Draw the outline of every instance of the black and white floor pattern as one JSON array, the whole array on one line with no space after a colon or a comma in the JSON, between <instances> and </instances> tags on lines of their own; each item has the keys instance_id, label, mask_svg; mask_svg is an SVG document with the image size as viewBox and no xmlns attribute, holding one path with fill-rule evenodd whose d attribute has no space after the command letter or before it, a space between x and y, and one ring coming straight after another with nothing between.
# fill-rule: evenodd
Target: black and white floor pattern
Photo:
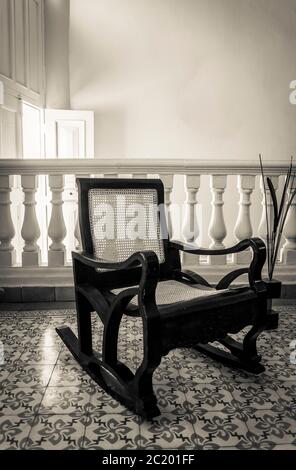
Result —
<instances>
[{"instance_id":1,"label":"black and white floor pattern","mask_svg":"<svg viewBox=\"0 0 296 470\"><path fill-rule=\"evenodd\" d=\"M162 415L149 422L135 416L101 390L80 368L61 342L54 328L65 323L75 328L75 310L0 312L0 337L4 350L4 364L0 366L0 449L132 449L136 448L165 449L296 449L296 365L291 362L290 342L296 339L296 308L291 306L276 307L280 312L280 325L278 330L265 333L259 338L259 349L267 371L259 376L236 371L218 364L202 355L191 350L180 349L172 352L164 359L154 375L155 389ZM133 371L141 359L142 350L141 335L141 322L137 319L124 319L121 328L120 354L122 359ZM96 337L96 345L100 346L102 329L94 314L93 327Z\"/></svg>"}]
</instances>

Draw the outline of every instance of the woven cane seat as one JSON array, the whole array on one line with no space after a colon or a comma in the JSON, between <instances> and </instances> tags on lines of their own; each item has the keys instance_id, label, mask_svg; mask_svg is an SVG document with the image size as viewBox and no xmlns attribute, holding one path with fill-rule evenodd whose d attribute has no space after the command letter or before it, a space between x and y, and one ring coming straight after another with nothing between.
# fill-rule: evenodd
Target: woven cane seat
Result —
<instances>
[{"instance_id":1,"label":"woven cane seat","mask_svg":"<svg viewBox=\"0 0 296 470\"><path fill-rule=\"evenodd\" d=\"M218 295L229 291L229 289L221 290L217 290L213 288L208 288L204 286L199 285L187 284L172 280L164 281L158 283L156 289L156 305L168 305L180 302L187 302L196 299L212 296ZM138 300L136 295L131 301L130 304L134 306L138 306ZM123 288L112 289L113 294L117 294L123 290Z\"/></svg>"}]
</instances>

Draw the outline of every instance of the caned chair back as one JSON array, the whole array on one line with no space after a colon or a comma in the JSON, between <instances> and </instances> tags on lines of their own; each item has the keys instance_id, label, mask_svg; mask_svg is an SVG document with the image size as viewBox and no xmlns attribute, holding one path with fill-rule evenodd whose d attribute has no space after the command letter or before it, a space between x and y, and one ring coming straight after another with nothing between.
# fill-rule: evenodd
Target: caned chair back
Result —
<instances>
[{"instance_id":1,"label":"caned chair back","mask_svg":"<svg viewBox=\"0 0 296 470\"><path fill-rule=\"evenodd\" d=\"M94 255L95 257L116 262L124 261L136 251L151 250L155 252L160 263L165 263L168 239L163 200L164 190L161 180L104 179L86 178L77 178L79 193L79 219L83 250Z\"/></svg>"}]
</instances>

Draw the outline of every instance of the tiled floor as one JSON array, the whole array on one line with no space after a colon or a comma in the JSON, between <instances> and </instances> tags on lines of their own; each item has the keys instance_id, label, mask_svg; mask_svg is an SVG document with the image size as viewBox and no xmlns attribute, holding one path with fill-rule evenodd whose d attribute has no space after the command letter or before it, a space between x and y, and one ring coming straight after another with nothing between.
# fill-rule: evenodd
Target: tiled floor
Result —
<instances>
[{"instance_id":1,"label":"tiled floor","mask_svg":"<svg viewBox=\"0 0 296 470\"><path fill-rule=\"evenodd\" d=\"M155 389L162 415L150 422L138 418L103 392L81 369L63 345L55 332L55 326L69 324L75 329L75 310L65 310L0 312L0 336L4 349L4 365L0 366L0 449L118 449L123 448L178 449L296 449L296 366L290 363L290 342L296 338L296 308L291 306L276 307L280 312L280 325L278 330L263 334L259 340L259 348L267 371L258 377L222 366L193 351L187 350L175 350L164 359L154 375ZM121 329L120 356L134 370L141 358L141 322L135 318L123 321ZM100 345L102 330L99 323L94 315L94 330L97 334L95 344Z\"/></svg>"}]
</instances>

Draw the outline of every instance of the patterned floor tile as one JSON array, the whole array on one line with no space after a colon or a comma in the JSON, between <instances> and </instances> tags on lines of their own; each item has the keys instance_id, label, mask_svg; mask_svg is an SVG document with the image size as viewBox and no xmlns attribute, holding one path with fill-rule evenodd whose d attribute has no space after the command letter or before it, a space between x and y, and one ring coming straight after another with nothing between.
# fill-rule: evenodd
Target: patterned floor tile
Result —
<instances>
[{"instance_id":1,"label":"patterned floor tile","mask_svg":"<svg viewBox=\"0 0 296 470\"><path fill-rule=\"evenodd\" d=\"M7 415L0 417L0 450L7 450L11 449L16 450L23 450L25 447L29 433L31 429L33 418L27 418L23 417Z\"/></svg>"},{"instance_id":2,"label":"patterned floor tile","mask_svg":"<svg viewBox=\"0 0 296 470\"><path fill-rule=\"evenodd\" d=\"M3 386L7 386L7 382L6 380L10 374L12 369L11 370L11 366L5 365L1 365L0 368L0 388Z\"/></svg>"},{"instance_id":3,"label":"patterned floor tile","mask_svg":"<svg viewBox=\"0 0 296 470\"><path fill-rule=\"evenodd\" d=\"M88 409L91 415L101 416L105 414L116 414L129 415L134 414L124 406L114 399L101 388L97 385L95 385L90 395L90 403Z\"/></svg>"},{"instance_id":4,"label":"patterned floor tile","mask_svg":"<svg viewBox=\"0 0 296 470\"><path fill-rule=\"evenodd\" d=\"M67 324L77 332L75 310L6 312L0 325L0 336L5 345L6 363L0 367L0 448L68 449L84 447L88 449L109 448L186 449L296 449L295 423L296 377L296 366L290 363L289 337L295 337L296 325L296 308L284 306L276 309L281 312L279 330L266 332L259 337L258 346L266 371L258 376L223 366L193 349L181 348L172 351L165 357L153 375L154 388L162 415L150 421L144 421L113 399L88 377L56 334L55 327ZM124 317L121 328L119 351L123 361L134 371L140 365L143 355L143 331L141 319ZM92 318L96 344L101 352L103 328L95 313ZM240 341L245 331L233 336Z\"/></svg>"},{"instance_id":5,"label":"patterned floor tile","mask_svg":"<svg viewBox=\"0 0 296 470\"><path fill-rule=\"evenodd\" d=\"M186 397L189 404L190 409L193 414L196 414L200 412L200 410L211 411L222 411L226 409L230 405L233 403L233 397L227 388L221 384L214 385L216 384L197 384L190 388L186 389Z\"/></svg>"},{"instance_id":6,"label":"patterned floor tile","mask_svg":"<svg viewBox=\"0 0 296 470\"><path fill-rule=\"evenodd\" d=\"M234 400L234 406L238 407L250 407L254 409L271 409L279 404L280 398L277 392L267 384L247 383L241 383L239 384L228 384L228 389L233 396Z\"/></svg>"},{"instance_id":7,"label":"patterned floor tile","mask_svg":"<svg viewBox=\"0 0 296 470\"><path fill-rule=\"evenodd\" d=\"M88 418L85 430L85 437L84 439L83 448L90 449L106 449L110 450L115 449L129 449L138 448L140 445L140 436L138 418L134 416L124 416L121 414L108 414L96 416L92 414Z\"/></svg>"},{"instance_id":8,"label":"patterned floor tile","mask_svg":"<svg viewBox=\"0 0 296 470\"><path fill-rule=\"evenodd\" d=\"M288 363L288 357L285 361L266 361L266 366L265 375L267 380L272 382L275 381L283 381L281 382L290 381L296 381L296 365Z\"/></svg>"},{"instance_id":9,"label":"patterned floor tile","mask_svg":"<svg viewBox=\"0 0 296 470\"><path fill-rule=\"evenodd\" d=\"M12 369L8 379L3 383L8 386L9 385L13 385L19 388L24 388L28 387L35 388L42 388L47 386L54 367L53 365L25 365L20 364Z\"/></svg>"},{"instance_id":10,"label":"patterned floor tile","mask_svg":"<svg viewBox=\"0 0 296 470\"><path fill-rule=\"evenodd\" d=\"M296 440L294 444L286 444L278 445L274 446L273 450L294 450L295 452L296 448Z\"/></svg>"},{"instance_id":11,"label":"patterned floor tile","mask_svg":"<svg viewBox=\"0 0 296 470\"><path fill-rule=\"evenodd\" d=\"M60 338L57 334L54 326L49 326L43 331L41 337L40 342L38 342L38 344L41 348L48 347L57 347L61 348L62 346L62 342Z\"/></svg>"},{"instance_id":12,"label":"patterned floor tile","mask_svg":"<svg viewBox=\"0 0 296 470\"><path fill-rule=\"evenodd\" d=\"M177 368L175 363L171 359L170 357L163 358L159 367L154 371L153 378L153 383L159 385L176 386L180 383L180 379L179 368Z\"/></svg>"},{"instance_id":13,"label":"patterned floor tile","mask_svg":"<svg viewBox=\"0 0 296 470\"><path fill-rule=\"evenodd\" d=\"M34 348L34 349L30 347L25 349L20 358L20 362L23 363L30 364L51 365L56 363L59 355L59 349L54 347Z\"/></svg>"},{"instance_id":14,"label":"patterned floor tile","mask_svg":"<svg viewBox=\"0 0 296 470\"><path fill-rule=\"evenodd\" d=\"M181 416L174 415L170 414L164 414L150 421L145 421L140 424L141 443L141 447L147 449L193 449L195 446L194 438L195 434L192 423L187 415Z\"/></svg>"},{"instance_id":15,"label":"patterned floor tile","mask_svg":"<svg viewBox=\"0 0 296 470\"><path fill-rule=\"evenodd\" d=\"M248 429L256 438L258 440L262 439L270 442L274 445L285 444L292 444L296 439L296 415L292 416L285 412L276 412L272 410L258 410L252 415L251 415L247 422Z\"/></svg>"},{"instance_id":16,"label":"patterned floor tile","mask_svg":"<svg viewBox=\"0 0 296 470\"><path fill-rule=\"evenodd\" d=\"M118 349L118 360L122 362L123 363L129 363L134 361L135 356L135 352L131 349Z\"/></svg>"},{"instance_id":17,"label":"patterned floor tile","mask_svg":"<svg viewBox=\"0 0 296 470\"><path fill-rule=\"evenodd\" d=\"M272 345L272 347L266 343L265 343L260 347L258 349L258 353L261 357L264 364L268 361L274 360L277 361L283 361L289 354L289 350L288 345L283 345L283 347L278 345Z\"/></svg>"},{"instance_id":18,"label":"patterned floor tile","mask_svg":"<svg viewBox=\"0 0 296 470\"><path fill-rule=\"evenodd\" d=\"M64 365L71 364L77 364L77 362L73 356L66 347L64 347L62 348L59 354L57 361L58 364L61 364L60 363Z\"/></svg>"},{"instance_id":19,"label":"patterned floor tile","mask_svg":"<svg viewBox=\"0 0 296 470\"><path fill-rule=\"evenodd\" d=\"M205 383L203 384L214 383L221 383L221 374L219 366L210 364L205 364L198 362L195 363L183 364L179 371L180 375L183 380L182 382L185 388L185 393L187 387L191 387L196 384Z\"/></svg>"},{"instance_id":20,"label":"patterned floor tile","mask_svg":"<svg viewBox=\"0 0 296 470\"><path fill-rule=\"evenodd\" d=\"M225 412L210 411L194 419L194 427L196 435L196 446L204 448L208 446L207 448L214 448L222 446L237 446L240 441L246 434L248 430L244 421L241 420L235 416L232 416Z\"/></svg>"},{"instance_id":21,"label":"patterned floor tile","mask_svg":"<svg viewBox=\"0 0 296 470\"><path fill-rule=\"evenodd\" d=\"M190 367L196 367L198 364L199 366L206 365L211 365L217 368L217 363L212 359L208 357L204 354L192 348L178 348L172 351L172 353L175 361L181 365L185 364Z\"/></svg>"},{"instance_id":22,"label":"patterned floor tile","mask_svg":"<svg viewBox=\"0 0 296 470\"><path fill-rule=\"evenodd\" d=\"M77 449L82 447L85 425L85 418L69 416L67 415L59 415L40 415L36 416L28 439L26 448L32 449L55 450Z\"/></svg>"},{"instance_id":23,"label":"patterned floor tile","mask_svg":"<svg viewBox=\"0 0 296 470\"><path fill-rule=\"evenodd\" d=\"M81 390L81 388L77 387L60 387L48 387L46 390L40 407L38 413L47 415L52 414L67 414L71 416L78 416L85 415L89 408L90 400L90 394L86 391Z\"/></svg>"},{"instance_id":24,"label":"patterned floor tile","mask_svg":"<svg viewBox=\"0 0 296 470\"><path fill-rule=\"evenodd\" d=\"M163 385L154 385L154 391L157 398L157 403L161 413L172 414L170 415L180 416L184 415L188 413L188 409L184 405L186 398L185 394L179 388Z\"/></svg>"},{"instance_id":25,"label":"patterned floor tile","mask_svg":"<svg viewBox=\"0 0 296 470\"><path fill-rule=\"evenodd\" d=\"M53 387L62 386L60 387L77 386L83 386L87 387L89 384L93 383L92 379L88 376L78 364L71 364L67 365L61 364L57 364L54 368L49 384L49 386Z\"/></svg>"},{"instance_id":26,"label":"patterned floor tile","mask_svg":"<svg viewBox=\"0 0 296 470\"><path fill-rule=\"evenodd\" d=\"M4 350L3 365L4 365L8 366L18 362L19 361L22 354L23 349L20 347L21 348L16 348L13 346L6 346L4 342ZM1 364L0 366L1 368Z\"/></svg>"},{"instance_id":27,"label":"patterned floor tile","mask_svg":"<svg viewBox=\"0 0 296 470\"><path fill-rule=\"evenodd\" d=\"M282 382L275 385L274 386L276 391L280 398L280 404L285 408L292 410L296 413L296 380L295 382L291 381L291 382L287 381L289 382Z\"/></svg>"},{"instance_id":28,"label":"patterned floor tile","mask_svg":"<svg viewBox=\"0 0 296 470\"><path fill-rule=\"evenodd\" d=\"M38 410L44 393L44 389L37 389L29 387L25 388L20 388L11 385L0 390L0 416L11 415L17 415L20 417L24 417L33 416Z\"/></svg>"},{"instance_id":29,"label":"patterned floor tile","mask_svg":"<svg viewBox=\"0 0 296 470\"><path fill-rule=\"evenodd\" d=\"M229 366L221 366L220 369L220 379L225 383L231 384L236 383L263 383L263 384L267 382L267 377L264 371L262 374L257 375L240 370L228 367Z\"/></svg>"}]
</instances>

